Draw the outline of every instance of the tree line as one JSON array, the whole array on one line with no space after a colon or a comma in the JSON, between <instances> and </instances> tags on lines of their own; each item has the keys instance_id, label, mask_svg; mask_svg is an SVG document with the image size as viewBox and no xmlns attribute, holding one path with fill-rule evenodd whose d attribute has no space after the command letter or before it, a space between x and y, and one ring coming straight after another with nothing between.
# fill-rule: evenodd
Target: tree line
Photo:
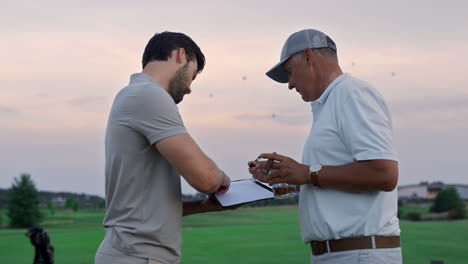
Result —
<instances>
[{"instance_id":1,"label":"tree line","mask_svg":"<svg viewBox=\"0 0 468 264\"><path fill-rule=\"evenodd\" d=\"M0 199L0 210L6 200L7 205L6 209L9 220L9 226L15 228L28 228L38 225L44 217L40 209L40 202L35 184L29 174L23 174L13 180L12 187L8 190L6 197ZM465 203L455 188L448 188L439 192L432 204L430 211L435 213L448 212L449 219L461 219L465 218ZM66 193L62 193L63 196L67 197L64 204L64 208L76 211L80 210L81 206L80 199L84 196L86 200L95 199L98 208L104 209L105 203L103 199L84 195L77 195L73 196ZM258 201L244 205L244 207L279 206L280 205L294 205L298 203L298 196L286 199L270 199ZM43 192L47 201L46 207L50 214L55 215L56 207L50 200L53 196L51 192ZM192 195L183 194L183 200L197 200L206 199L208 196L202 193L197 193ZM414 214L410 214L410 220L420 220L422 216ZM0 226L3 225L4 218L0 212ZM398 205L402 205L400 200Z\"/></svg>"},{"instance_id":2,"label":"tree line","mask_svg":"<svg viewBox=\"0 0 468 264\"><path fill-rule=\"evenodd\" d=\"M49 192L40 192L37 190L34 182L29 174L23 174L14 179L11 188L7 190L0 190L0 209L6 209L6 216L9 218L8 225L13 228L28 228L38 225L44 217L43 209L47 210L49 214L54 215L57 209L67 209L75 212L81 209L82 207L96 209L103 209L105 206L105 200L97 196L81 194L77 194L62 192L57 193ZM63 198L63 204L58 205L52 201L57 197ZM0 226L4 225L5 218L2 214L2 210L0 210Z\"/></svg>"}]
</instances>

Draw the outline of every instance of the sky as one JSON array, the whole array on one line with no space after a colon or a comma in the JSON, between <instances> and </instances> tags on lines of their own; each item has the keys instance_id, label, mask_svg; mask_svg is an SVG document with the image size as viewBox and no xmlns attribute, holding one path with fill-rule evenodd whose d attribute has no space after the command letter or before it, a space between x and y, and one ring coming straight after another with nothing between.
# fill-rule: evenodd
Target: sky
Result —
<instances>
[{"instance_id":1,"label":"sky","mask_svg":"<svg viewBox=\"0 0 468 264\"><path fill-rule=\"evenodd\" d=\"M468 158L468 44L468 1L405 0L383 1L368 0L344 1L175 1L41 1L1 0L0 21L0 188L10 188L14 178L24 173L30 174L39 190L76 192L104 196L104 136L109 110L116 93L128 83L130 74L141 71L141 57L146 43L156 32L173 31L187 33L200 47L208 60L205 69L192 84L192 91L179 106L183 120L191 135L206 153L233 179L249 178L246 163L264 152L277 152L300 161L303 145L312 124L311 105L301 100L300 95L287 89L287 85L274 82L264 75L278 60L283 43L291 33L311 27L325 32L337 43L339 60L343 71L370 83L384 96L392 112L395 146L399 154L399 185L412 184L422 181L442 181L448 183L468 184L467 170ZM184 181L182 191L187 194L195 191Z\"/></svg>"}]
</instances>

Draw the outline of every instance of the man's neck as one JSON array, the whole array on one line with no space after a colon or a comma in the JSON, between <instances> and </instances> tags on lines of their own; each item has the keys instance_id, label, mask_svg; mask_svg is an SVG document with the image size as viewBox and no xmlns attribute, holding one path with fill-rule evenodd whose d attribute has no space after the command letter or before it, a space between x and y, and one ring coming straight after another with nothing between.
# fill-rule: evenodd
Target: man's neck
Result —
<instances>
[{"instance_id":1,"label":"man's neck","mask_svg":"<svg viewBox=\"0 0 468 264\"><path fill-rule=\"evenodd\" d=\"M323 94L323 93L330 84L337 78L341 75L343 74L343 73L340 67L338 66L324 73L323 78L321 82L321 94Z\"/></svg>"},{"instance_id":2,"label":"man's neck","mask_svg":"<svg viewBox=\"0 0 468 264\"><path fill-rule=\"evenodd\" d=\"M149 64L141 71L146 74L156 81L161 87L167 91L169 90L170 76L172 76L168 67L164 67L163 65Z\"/></svg>"},{"instance_id":3,"label":"man's neck","mask_svg":"<svg viewBox=\"0 0 468 264\"><path fill-rule=\"evenodd\" d=\"M336 79L341 75L343 74L342 70L339 68L335 69L337 70L331 72L329 75L329 77L327 81L327 87Z\"/></svg>"}]
</instances>

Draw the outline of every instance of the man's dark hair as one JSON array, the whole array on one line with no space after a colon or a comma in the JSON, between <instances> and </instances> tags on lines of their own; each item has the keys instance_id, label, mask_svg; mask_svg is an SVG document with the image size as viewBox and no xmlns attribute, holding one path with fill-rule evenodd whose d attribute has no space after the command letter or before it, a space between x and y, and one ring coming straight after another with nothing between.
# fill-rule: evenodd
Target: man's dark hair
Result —
<instances>
[{"instance_id":1,"label":"man's dark hair","mask_svg":"<svg viewBox=\"0 0 468 264\"><path fill-rule=\"evenodd\" d=\"M184 48L186 53L187 61L192 61L196 59L197 63L197 71L198 73L202 71L205 65L205 57L198 46L191 38L186 35L182 33L164 31L166 32L156 33L149 41L145 48L142 60L142 64L143 68L150 62L154 60L167 61L170 56L172 51L180 48Z\"/></svg>"}]
</instances>

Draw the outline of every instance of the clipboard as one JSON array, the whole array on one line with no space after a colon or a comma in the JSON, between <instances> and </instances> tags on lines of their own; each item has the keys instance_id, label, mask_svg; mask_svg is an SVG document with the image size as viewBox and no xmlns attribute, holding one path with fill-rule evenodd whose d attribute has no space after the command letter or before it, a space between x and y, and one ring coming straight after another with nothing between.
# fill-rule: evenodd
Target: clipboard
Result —
<instances>
[{"instance_id":1,"label":"clipboard","mask_svg":"<svg viewBox=\"0 0 468 264\"><path fill-rule=\"evenodd\" d=\"M214 194L213 196L222 207L226 207L239 204L248 203L256 201L270 199L274 198L273 190L268 186L254 179L244 179L240 180L232 181L229 190L224 194Z\"/></svg>"}]
</instances>

